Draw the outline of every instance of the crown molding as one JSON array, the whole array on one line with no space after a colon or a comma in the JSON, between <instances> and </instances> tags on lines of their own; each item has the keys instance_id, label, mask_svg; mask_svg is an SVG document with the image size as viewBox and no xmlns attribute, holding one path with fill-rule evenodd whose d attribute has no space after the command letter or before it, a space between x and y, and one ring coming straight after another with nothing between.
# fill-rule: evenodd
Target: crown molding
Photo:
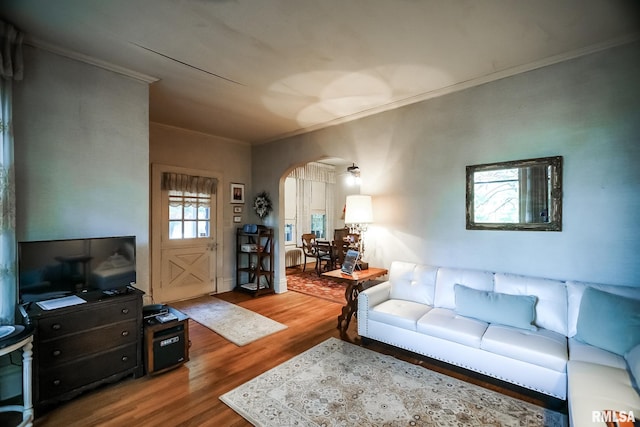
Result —
<instances>
[{"instance_id":1,"label":"crown molding","mask_svg":"<svg viewBox=\"0 0 640 427\"><path fill-rule=\"evenodd\" d=\"M223 143L228 144L234 144L238 145L247 146L251 144L249 142L230 138L209 133L203 131L186 128L175 125L154 121L150 119L149 124L156 127L181 132L202 136L215 139Z\"/></svg>"},{"instance_id":2,"label":"crown molding","mask_svg":"<svg viewBox=\"0 0 640 427\"><path fill-rule=\"evenodd\" d=\"M150 84L159 80L159 78L142 73L123 67L83 54L52 44L48 43L36 38L30 37L25 37L24 43L31 46L75 60L95 66L137 80Z\"/></svg>"},{"instance_id":3,"label":"crown molding","mask_svg":"<svg viewBox=\"0 0 640 427\"><path fill-rule=\"evenodd\" d=\"M398 100L379 106L321 123L302 128L263 140L253 142L253 145L260 145L308 133L370 116L427 100L467 89L523 73L588 55L640 40L640 33L634 33L627 36L610 40L605 42L569 51L526 64L509 68L462 82L446 87Z\"/></svg>"}]
</instances>

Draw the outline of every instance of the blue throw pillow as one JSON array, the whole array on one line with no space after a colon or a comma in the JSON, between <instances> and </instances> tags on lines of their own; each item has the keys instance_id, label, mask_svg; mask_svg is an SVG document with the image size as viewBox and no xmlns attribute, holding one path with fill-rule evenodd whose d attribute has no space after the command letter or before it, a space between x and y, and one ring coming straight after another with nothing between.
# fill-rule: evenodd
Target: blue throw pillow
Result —
<instances>
[{"instance_id":1,"label":"blue throw pillow","mask_svg":"<svg viewBox=\"0 0 640 427\"><path fill-rule=\"evenodd\" d=\"M640 343L631 350L625 354L625 357L632 382L633 387L637 390L640 395Z\"/></svg>"},{"instance_id":2,"label":"blue throw pillow","mask_svg":"<svg viewBox=\"0 0 640 427\"><path fill-rule=\"evenodd\" d=\"M454 288L456 306L455 311L462 316L471 317L490 323L495 323L530 330L538 330L533 323L535 319L535 307L537 300L536 296L526 295L514 295L473 289L462 285L456 284Z\"/></svg>"},{"instance_id":3,"label":"blue throw pillow","mask_svg":"<svg viewBox=\"0 0 640 427\"><path fill-rule=\"evenodd\" d=\"M584 292L581 301L577 324L577 332L575 338L583 342L623 356L630 350L640 343L640 300L624 297L589 287Z\"/></svg>"}]
</instances>

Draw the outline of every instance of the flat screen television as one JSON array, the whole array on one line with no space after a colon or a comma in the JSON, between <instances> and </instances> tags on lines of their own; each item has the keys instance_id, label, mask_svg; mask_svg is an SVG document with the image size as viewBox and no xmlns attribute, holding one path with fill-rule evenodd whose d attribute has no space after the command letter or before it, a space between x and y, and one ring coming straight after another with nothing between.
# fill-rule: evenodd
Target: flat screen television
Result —
<instances>
[{"instance_id":1,"label":"flat screen television","mask_svg":"<svg viewBox=\"0 0 640 427\"><path fill-rule=\"evenodd\" d=\"M93 290L115 290L124 288L130 284L135 285L136 277L136 236L119 236L109 237L40 241L23 241L18 243L18 274L20 303L39 301L76 294Z\"/></svg>"}]
</instances>

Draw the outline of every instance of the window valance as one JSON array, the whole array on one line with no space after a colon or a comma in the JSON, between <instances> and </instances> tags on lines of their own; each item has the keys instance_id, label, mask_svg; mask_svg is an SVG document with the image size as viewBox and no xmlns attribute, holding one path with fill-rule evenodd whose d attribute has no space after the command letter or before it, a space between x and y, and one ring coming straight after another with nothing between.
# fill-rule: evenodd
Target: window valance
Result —
<instances>
[{"instance_id":1,"label":"window valance","mask_svg":"<svg viewBox=\"0 0 640 427\"><path fill-rule=\"evenodd\" d=\"M197 194L205 194L207 195L216 194L217 184L217 179L208 177L197 176L193 176L185 174L164 172L162 178L162 189L170 191L178 191Z\"/></svg>"},{"instance_id":2,"label":"window valance","mask_svg":"<svg viewBox=\"0 0 640 427\"><path fill-rule=\"evenodd\" d=\"M333 166L314 162L295 168L289 175L289 177L299 179L310 181L317 181L335 184L336 180L335 167Z\"/></svg>"}]
</instances>

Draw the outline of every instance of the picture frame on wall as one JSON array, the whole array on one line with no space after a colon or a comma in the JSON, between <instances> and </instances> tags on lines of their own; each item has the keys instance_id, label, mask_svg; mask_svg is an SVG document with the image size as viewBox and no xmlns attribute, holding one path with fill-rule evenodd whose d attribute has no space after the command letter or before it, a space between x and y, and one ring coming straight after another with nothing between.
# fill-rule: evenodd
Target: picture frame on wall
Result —
<instances>
[{"instance_id":1,"label":"picture frame on wall","mask_svg":"<svg viewBox=\"0 0 640 427\"><path fill-rule=\"evenodd\" d=\"M230 183L230 199L232 204L245 204L245 185L240 183Z\"/></svg>"},{"instance_id":2,"label":"picture frame on wall","mask_svg":"<svg viewBox=\"0 0 640 427\"><path fill-rule=\"evenodd\" d=\"M243 207L241 206L234 206L233 209L233 213L236 214L241 214L243 211Z\"/></svg>"},{"instance_id":3,"label":"picture frame on wall","mask_svg":"<svg viewBox=\"0 0 640 427\"><path fill-rule=\"evenodd\" d=\"M233 218L233 222L236 223L240 223L242 219L242 217L240 216L234 216Z\"/></svg>"}]
</instances>

